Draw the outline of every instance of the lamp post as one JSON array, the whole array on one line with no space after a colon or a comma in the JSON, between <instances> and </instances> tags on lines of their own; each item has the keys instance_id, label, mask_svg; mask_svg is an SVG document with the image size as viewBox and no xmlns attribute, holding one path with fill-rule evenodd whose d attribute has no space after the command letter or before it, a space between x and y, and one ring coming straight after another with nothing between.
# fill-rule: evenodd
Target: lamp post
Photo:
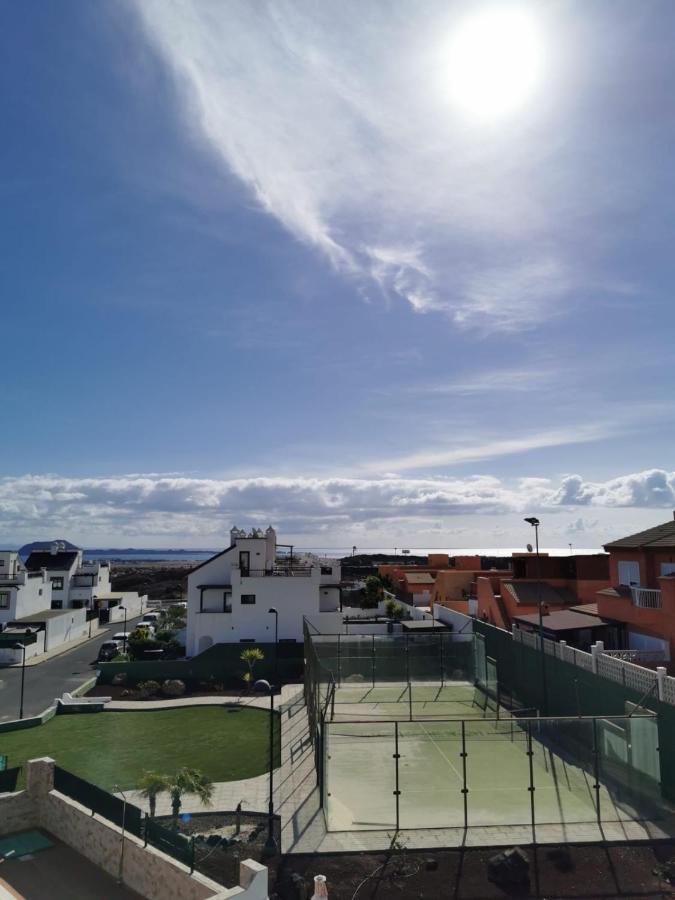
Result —
<instances>
[{"instance_id":1,"label":"lamp post","mask_svg":"<svg viewBox=\"0 0 675 900\"><path fill-rule=\"evenodd\" d=\"M264 847L263 854L266 857L271 857L277 854L277 846L274 834L274 809L273 788L274 784L273 780L274 764L274 689L267 680L262 679L255 681L254 690L262 692L268 692L270 697L270 718L269 741L269 770L270 774L269 783L268 826L268 836Z\"/></svg>"},{"instance_id":2,"label":"lamp post","mask_svg":"<svg viewBox=\"0 0 675 900\"><path fill-rule=\"evenodd\" d=\"M539 546L538 533L540 522L536 517L528 517L523 519L535 529L536 566L537 586L536 594L537 598L539 629L539 634L542 676L543 706L543 711L544 715L548 715L548 705L546 675L546 666L543 627L543 609L541 595L541 570Z\"/></svg>"},{"instance_id":3,"label":"lamp post","mask_svg":"<svg viewBox=\"0 0 675 900\"><path fill-rule=\"evenodd\" d=\"M127 638L126 634L127 630L127 608L124 606L119 606L118 609L124 611L124 626L123 630L124 636L124 652L127 653Z\"/></svg>"},{"instance_id":4,"label":"lamp post","mask_svg":"<svg viewBox=\"0 0 675 900\"><path fill-rule=\"evenodd\" d=\"M24 644L17 642L13 649L22 651L21 687L20 698L20 719L23 719L24 711L24 697L25 675L26 647Z\"/></svg>"},{"instance_id":5,"label":"lamp post","mask_svg":"<svg viewBox=\"0 0 675 900\"><path fill-rule=\"evenodd\" d=\"M125 824L127 800L126 795L119 787L116 783L113 787L113 793L117 794L117 793L121 794L123 801L122 828L121 833L121 845L119 862L118 867L118 872L117 883L122 885L123 881L124 846L125 838Z\"/></svg>"},{"instance_id":6,"label":"lamp post","mask_svg":"<svg viewBox=\"0 0 675 900\"><path fill-rule=\"evenodd\" d=\"M268 614L273 614L275 618L275 681L278 686L279 683L279 677L278 654L278 611L274 606L268 610Z\"/></svg>"}]
</instances>

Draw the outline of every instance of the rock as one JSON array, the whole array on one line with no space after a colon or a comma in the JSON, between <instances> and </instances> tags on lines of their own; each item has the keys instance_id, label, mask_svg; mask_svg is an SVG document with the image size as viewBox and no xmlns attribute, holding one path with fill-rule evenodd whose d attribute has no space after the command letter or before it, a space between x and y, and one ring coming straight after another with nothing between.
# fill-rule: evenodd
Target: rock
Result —
<instances>
[{"instance_id":1,"label":"rock","mask_svg":"<svg viewBox=\"0 0 675 900\"><path fill-rule=\"evenodd\" d=\"M522 849L515 847L495 855L488 860L488 878L497 884L512 885L522 885L529 882L529 859Z\"/></svg>"}]
</instances>

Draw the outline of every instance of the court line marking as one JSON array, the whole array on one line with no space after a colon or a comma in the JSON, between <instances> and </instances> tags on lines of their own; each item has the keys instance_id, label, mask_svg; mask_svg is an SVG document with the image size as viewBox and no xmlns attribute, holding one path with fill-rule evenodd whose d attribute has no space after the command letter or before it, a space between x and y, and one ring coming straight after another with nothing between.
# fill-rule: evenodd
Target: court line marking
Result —
<instances>
[{"instance_id":1,"label":"court line marking","mask_svg":"<svg viewBox=\"0 0 675 900\"><path fill-rule=\"evenodd\" d=\"M463 784L463 778L455 767L450 759L442 750L438 744L429 733L422 723L422 729L436 749L446 761L455 774L460 784Z\"/></svg>"}]
</instances>

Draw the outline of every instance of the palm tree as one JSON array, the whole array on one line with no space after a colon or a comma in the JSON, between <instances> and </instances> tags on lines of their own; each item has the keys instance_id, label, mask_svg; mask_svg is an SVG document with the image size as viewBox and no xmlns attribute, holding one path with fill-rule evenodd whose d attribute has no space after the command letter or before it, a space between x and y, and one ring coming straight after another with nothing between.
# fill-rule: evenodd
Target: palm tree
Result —
<instances>
[{"instance_id":1,"label":"palm tree","mask_svg":"<svg viewBox=\"0 0 675 900\"><path fill-rule=\"evenodd\" d=\"M243 651L240 655L240 660L246 664L248 669L242 677L247 687L251 687L253 680L253 673L255 665L259 662L263 661L265 657L263 651L259 648L250 648Z\"/></svg>"},{"instance_id":2,"label":"palm tree","mask_svg":"<svg viewBox=\"0 0 675 900\"><path fill-rule=\"evenodd\" d=\"M156 812L156 803L158 795L169 790L169 781L168 777L155 772L146 771L137 784L142 796L148 800L150 813L150 817L154 819Z\"/></svg>"},{"instance_id":3,"label":"palm tree","mask_svg":"<svg viewBox=\"0 0 675 900\"><path fill-rule=\"evenodd\" d=\"M168 779L167 789L171 797L173 824L174 830L177 830L182 797L185 794L196 794L205 806L210 806L214 788L213 783L209 781L207 777L197 770L183 767Z\"/></svg>"}]
</instances>

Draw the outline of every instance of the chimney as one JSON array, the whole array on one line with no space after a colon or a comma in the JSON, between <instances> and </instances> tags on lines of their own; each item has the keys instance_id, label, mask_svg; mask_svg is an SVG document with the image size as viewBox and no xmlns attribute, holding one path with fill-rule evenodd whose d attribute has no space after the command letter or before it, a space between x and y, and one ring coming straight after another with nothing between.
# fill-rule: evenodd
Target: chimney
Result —
<instances>
[{"instance_id":1,"label":"chimney","mask_svg":"<svg viewBox=\"0 0 675 900\"><path fill-rule=\"evenodd\" d=\"M59 542L52 542L51 546L50 547L50 553L53 557L54 556L56 555L59 549Z\"/></svg>"}]
</instances>

